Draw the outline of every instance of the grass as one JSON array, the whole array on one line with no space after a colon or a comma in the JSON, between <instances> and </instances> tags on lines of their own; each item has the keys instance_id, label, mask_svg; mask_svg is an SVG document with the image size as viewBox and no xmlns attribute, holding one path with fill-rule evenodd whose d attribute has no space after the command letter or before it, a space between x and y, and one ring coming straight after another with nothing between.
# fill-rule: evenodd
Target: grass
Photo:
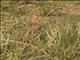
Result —
<instances>
[{"instance_id":1,"label":"grass","mask_svg":"<svg viewBox=\"0 0 80 60\"><path fill-rule=\"evenodd\" d=\"M0 19L1 23L0 38L1 39L0 46L0 59L3 60L80 60L80 5L80 1L31 1L26 0L20 1L3 1L5 0L1 1L1 10L0 14L1 20ZM48 13L52 10L53 10L50 14Z\"/></svg>"}]
</instances>

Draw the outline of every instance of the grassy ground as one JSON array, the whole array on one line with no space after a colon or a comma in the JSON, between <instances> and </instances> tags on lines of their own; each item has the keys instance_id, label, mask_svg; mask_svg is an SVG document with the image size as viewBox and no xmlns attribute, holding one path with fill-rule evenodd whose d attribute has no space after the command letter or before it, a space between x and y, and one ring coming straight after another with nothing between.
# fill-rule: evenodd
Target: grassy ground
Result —
<instances>
[{"instance_id":1,"label":"grassy ground","mask_svg":"<svg viewBox=\"0 0 80 60\"><path fill-rule=\"evenodd\" d=\"M1 6L0 11L1 9L0 16L1 25L0 36L1 34L0 40L1 38L0 47L0 59L3 60L80 60L80 1L34 1L30 0L16 1L3 1L5 0L1 1Z\"/></svg>"}]
</instances>

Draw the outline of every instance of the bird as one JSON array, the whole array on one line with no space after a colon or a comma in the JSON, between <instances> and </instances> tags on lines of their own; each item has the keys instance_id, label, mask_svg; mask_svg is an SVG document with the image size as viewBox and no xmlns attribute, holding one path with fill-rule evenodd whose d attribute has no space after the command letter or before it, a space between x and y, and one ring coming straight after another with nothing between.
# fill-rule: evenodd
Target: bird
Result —
<instances>
[{"instance_id":1,"label":"bird","mask_svg":"<svg viewBox=\"0 0 80 60\"><path fill-rule=\"evenodd\" d=\"M31 23L29 27L27 29L25 33L25 37L28 39L31 39L35 37L39 34L40 34L41 30L41 26L40 22L41 18L40 16L32 15L31 18Z\"/></svg>"}]
</instances>

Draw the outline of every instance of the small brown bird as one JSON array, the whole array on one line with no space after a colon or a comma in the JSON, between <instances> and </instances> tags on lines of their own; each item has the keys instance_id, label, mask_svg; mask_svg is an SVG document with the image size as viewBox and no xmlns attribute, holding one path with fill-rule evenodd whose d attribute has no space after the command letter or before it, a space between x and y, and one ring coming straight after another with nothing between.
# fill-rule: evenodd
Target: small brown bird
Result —
<instances>
[{"instance_id":1,"label":"small brown bird","mask_svg":"<svg viewBox=\"0 0 80 60\"><path fill-rule=\"evenodd\" d=\"M27 30L25 34L27 38L31 38L30 39L37 36L41 31L41 27L40 23L41 17L33 15L31 18L32 18L31 21L31 25L30 25L28 29L27 27Z\"/></svg>"}]
</instances>

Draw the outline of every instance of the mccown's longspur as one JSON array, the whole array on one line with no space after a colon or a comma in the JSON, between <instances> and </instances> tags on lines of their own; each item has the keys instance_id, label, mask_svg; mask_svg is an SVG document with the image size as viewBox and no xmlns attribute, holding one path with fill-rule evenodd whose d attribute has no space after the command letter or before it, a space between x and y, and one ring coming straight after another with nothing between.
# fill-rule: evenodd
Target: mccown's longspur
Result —
<instances>
[{"instance_id":1,"label":"mccown's longspur","mask_svg":"<svg viewBox=\"0 0 80 60\"><path fill-rule=\"evenodd\" d=\"M30 39L37 36L39 33L40 35L41 30L42 30L41 26L40 21L42 18L43 17L39 16L32 15L31 18L31 23L29 27L28 26L24 35L25 36L25 40L28 39Z\"/></svg>"}]
</instances>

